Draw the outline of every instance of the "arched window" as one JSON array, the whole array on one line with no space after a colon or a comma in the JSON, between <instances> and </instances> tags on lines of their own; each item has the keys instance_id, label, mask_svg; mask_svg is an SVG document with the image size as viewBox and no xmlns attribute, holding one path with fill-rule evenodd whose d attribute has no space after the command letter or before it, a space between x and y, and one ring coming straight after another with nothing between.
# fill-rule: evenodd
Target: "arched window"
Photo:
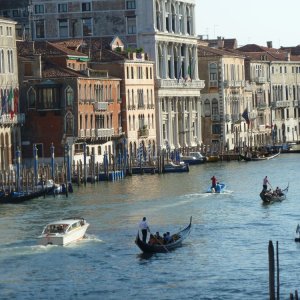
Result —
<instances>
[{"instance_id":1,"label":"arched window","mask_svg":"<svg viewBox=\"0 0 300 300\"><path fill-rule=\"evenodd\" d=\"M206 99L204 103L204 112L205 116L209 116L211 115L210 110L210 103L209 99Z\"/></svg>"},{"instance_id":2,"label":"arched window","mask_svg":"<svg viewBox=\"0 0 300 300\"><path fill-rule=\"evenodd\" d=\"M71 106L73 105L74 97L74 92L73 90L69 85L66 90L66 102L67 106Z\"/></svg>"},{"instance_id":3,"label":"arched window","mask_svg":"<svg viewBox=\"0 0 300 300\"><path fill-rule=\"evenodd\" d=\"M73 116L71 112L69 112L66 114L65 121L65 131L66 135L71 135L72 137L73 133L74 125L74 120Z\"/></svg>"},{"instance_id":4,"label":"arched window","mask_svg":"<svg viewBox=\"0 0 300 300\"><path fill-rule=\"evenodd\" d=\"M35 91L31 86L30 89L29 89L27 94L28 104L28 108L36 108L36 93Z\"/></svg>"}]
</instances>

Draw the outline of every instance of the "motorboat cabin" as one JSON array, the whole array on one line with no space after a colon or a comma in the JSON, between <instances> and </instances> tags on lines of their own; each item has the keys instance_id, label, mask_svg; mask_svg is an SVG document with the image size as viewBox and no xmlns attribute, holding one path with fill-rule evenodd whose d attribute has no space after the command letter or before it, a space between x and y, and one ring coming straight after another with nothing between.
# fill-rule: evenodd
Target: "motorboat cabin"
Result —
<instances>
[{"instance_id":1,"label":"motorboat cabin","mask_svg":"<svg viewBox=\"0 0 300 300\"><path fill-rule=\"evenodd\" d=\"M63 246L81 239L83 238L89 225L84 218L67 218L47 224L43 230L42 234L38 238L40 245L49 245L47 244L56 245L61 245Z\"/></svg>"}]
</instances>

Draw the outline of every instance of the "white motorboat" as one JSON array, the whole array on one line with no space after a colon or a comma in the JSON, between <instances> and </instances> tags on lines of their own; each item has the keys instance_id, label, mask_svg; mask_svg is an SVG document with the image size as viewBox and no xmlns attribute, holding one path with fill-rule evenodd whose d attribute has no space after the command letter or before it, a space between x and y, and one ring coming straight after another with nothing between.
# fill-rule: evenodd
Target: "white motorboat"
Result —
<instances>
[{"instance_id":1,"label":"white motorboat","mask_svg":"<svg viewBox=\"0 0 300 300\"><path fill-rule=\"evenodd\" d=\"M61 245L63 246L81 239L83 238L89 225L84 218L68 218L50 223L46 225L42 233L38 238L40 245Z\"/></svg>"},{"instance_id":2,"label":"white motorboat","mask_svg":"<svg viewBox=\"0 0 300 300\"><path fill-rule=\"evenodd\" d=\"M205 162L206 161L206 157L204 156L199 152L190 152L189 155L185 155L181 156L181 161L182 161L189 164L190 165L201 164Z\"/></svg>"}]
</instances>

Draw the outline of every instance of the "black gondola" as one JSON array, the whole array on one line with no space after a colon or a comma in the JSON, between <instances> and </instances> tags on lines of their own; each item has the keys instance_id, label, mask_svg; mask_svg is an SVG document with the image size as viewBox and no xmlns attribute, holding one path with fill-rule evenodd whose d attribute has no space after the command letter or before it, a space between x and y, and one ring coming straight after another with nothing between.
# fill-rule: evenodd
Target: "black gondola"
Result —
<instances>
[{"instance_id":1,"label":"black gondola","mask_svg":"<svg viewBox=\"0 0 300 300\"><path fill-rule=\"evenodd\" d=\"M279 151L278 153L272 154L263 154L265 155L259 154L255 154L250 156L239 154L239 158L240 160L249 161L257 161L268 160L272 159L276 157L281 153Z\"/></svg>"},{"instance_id":2,"label":"black gondola","mask_svg":"<svg viewBox=\"0 0 300 300\"><path fill-rule=\"evenodd\" d=\"M280 202L286 199L286 195L288 191L289 185L284 189L280 191L282 192L279 194L277 194L271 191L271 192L266 190L262 190L260 194L260 196L264 203L267 203Z\"/></svg>"},{"instance_id":3,"label":"black gondola","mask_svg":"<svg viewBox=\"0 0 300 300\"><path fill-rule=\"evenodd\" d=\"M172 242L165 244L159 244L151 245L147 243L145 243L140 239L139 232L138 233L135 242L138 247L145 253L163 253L168 252L180 246L185 238L189 235L191 229L192 217L190 217L190 222L188 226L182 230L171 236L176 237Z\"/></svg>"}]
</instances>

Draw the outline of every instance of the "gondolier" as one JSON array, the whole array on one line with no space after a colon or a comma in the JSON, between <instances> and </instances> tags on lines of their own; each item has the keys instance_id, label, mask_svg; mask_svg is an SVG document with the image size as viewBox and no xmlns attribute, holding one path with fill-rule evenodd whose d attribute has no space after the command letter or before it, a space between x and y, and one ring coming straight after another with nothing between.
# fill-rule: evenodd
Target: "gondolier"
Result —
<instances>
[{"instance_id":1,"label":"gondolier","mask_svg":"<svg viewBox=\"0 0 300 300\"><path fill-rule=\"evenodd\" d=\"M139 224L139 229L141 230L142 234L142 239L144 243L146 243L148 230L150 233L150 230L147 222L146 217L143 217L142 221Z\"/></svg>"},{"instance_id":2,"label":"gondolier","mask_svg":"<svg viewBox=\"0 0 300 300\"><path fill-rule=\"evenodd\" d=\"M263 190L267 190L267 184L270 184L268 180L268 178L266 175L263 180Z\"/></svg>"}]
</instances>

